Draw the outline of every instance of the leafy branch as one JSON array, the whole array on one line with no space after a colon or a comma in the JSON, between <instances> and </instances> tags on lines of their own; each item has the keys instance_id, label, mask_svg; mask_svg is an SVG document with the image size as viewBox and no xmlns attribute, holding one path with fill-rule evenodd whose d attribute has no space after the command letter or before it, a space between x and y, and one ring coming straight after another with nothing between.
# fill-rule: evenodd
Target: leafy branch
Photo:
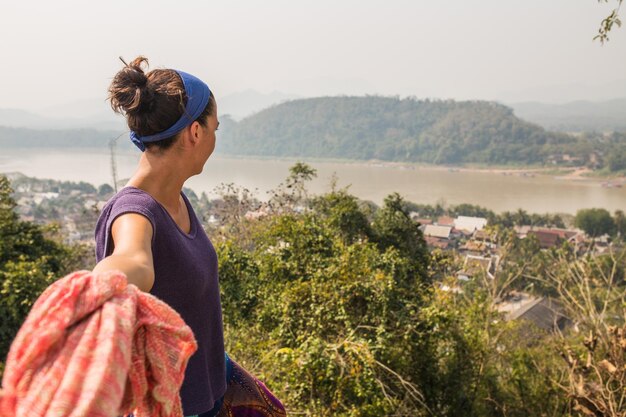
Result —
<instances>
[{"instance_id":1,"label":"leafy branch","mask_svg":"<svg viewBox=\"0 0 626 417\"><path fill-rule=\"evenodd\" d=\"M622 23L619 17L619 12L623 2L623 0L617 0L617 5L607 17L602 20L598 33L594 38L594 40L599 40L603 44L609 40L608 36L614 26L621 27ZM598 0L599 3L608 3L610 0Z\"/></svg>"}]
</instances>

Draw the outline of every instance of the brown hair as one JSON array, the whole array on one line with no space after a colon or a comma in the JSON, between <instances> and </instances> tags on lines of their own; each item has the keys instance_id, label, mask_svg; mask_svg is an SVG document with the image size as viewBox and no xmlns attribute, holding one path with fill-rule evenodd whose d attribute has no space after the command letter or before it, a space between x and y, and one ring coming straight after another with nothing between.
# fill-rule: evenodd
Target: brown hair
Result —
<instances>
[{"instance_id":1,"label":"brown hair","mask_svg":"<svg viewBox=\"0 0 626 417\"><path fill-rule=\"evenodd\" d=\"M151 135L164 131L174 124L181 116L185 110L187 99L182 80L176 71L169 69L156 69L145 73L143 67L148 67L148 59L140 55L128 64L123 61L125 65L114 77L109 88L108 98L114 111L125 115L129 129L141 136ZM156 147L161 150L167 149L175 142L178 135L155 142L145 144L146 148ZM200 116L195 120L205 127L208 116L213 114L214 100L212 94L209 102Z\"/></svg>"}]
</instances>

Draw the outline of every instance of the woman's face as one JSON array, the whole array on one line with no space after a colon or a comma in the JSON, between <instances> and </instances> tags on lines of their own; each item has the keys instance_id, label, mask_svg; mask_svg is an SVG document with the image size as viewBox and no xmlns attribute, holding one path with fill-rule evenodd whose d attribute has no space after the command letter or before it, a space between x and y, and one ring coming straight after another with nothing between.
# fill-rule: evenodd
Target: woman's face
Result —
<instances>
[{"instance_id":1,"label":"woman's face","mask_svg":"<svg viewBox=\"0 0 626 417\"><path fill-rule=\"evenodd\" d=\"M214 102L213 110L212 114L208 116L207 120L206 127L202 126L203 136L201 140L202 146L201 145L202 161L202 165L206 162L213 152L215 148L216 142L216 132L219 126L219 122L217 116L217 106Z\"/></svg>"}]
</instances>

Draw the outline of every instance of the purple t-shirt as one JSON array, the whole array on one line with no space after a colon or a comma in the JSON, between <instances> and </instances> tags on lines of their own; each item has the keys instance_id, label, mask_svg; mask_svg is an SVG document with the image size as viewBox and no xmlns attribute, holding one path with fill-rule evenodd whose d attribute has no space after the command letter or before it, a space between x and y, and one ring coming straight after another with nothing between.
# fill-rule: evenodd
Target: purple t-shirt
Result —
<instances>
[{"instance_id":1,"label":"purple t-shirt","mask_svg":"<svg viewBox=\"0 0 626 417\"><path fill-rule=\"evenodd\" d=\"M112 253L111 227L114 220L124 213L137 213L146 217L152 225L153 231L152 246L155 280L150 293L164 301L177 311L192 330L198 343L198 350L189 360L180 392L184 415L200 414L212 409L216 400L220 399L226 391L226 382L222 316L219 290L217 258L215 250L202 227L185 194L181 193L188 211L191 225L190 234L185 233L175 222L163 206L145 191L134 187L125 187L109 200L103 209L96 226L96 258L98 262Z\"/></svg>"}]
</instances>

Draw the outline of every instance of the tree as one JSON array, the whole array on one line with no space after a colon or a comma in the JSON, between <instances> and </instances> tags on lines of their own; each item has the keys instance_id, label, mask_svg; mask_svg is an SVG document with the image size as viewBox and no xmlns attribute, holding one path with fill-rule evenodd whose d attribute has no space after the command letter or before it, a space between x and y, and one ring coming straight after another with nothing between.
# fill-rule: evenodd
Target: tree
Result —
<instances>
[{"instance_id":1,"label":"tree","mask_svg":"<svg viewBox=\"0 0 626 417\"><path fill-rule=\"evenodd\" d=\"M214 193L218 194L221 198L212 204L212 211L218 218L223 226L228 232L236 235L241 233L245 214L250 211L258 209L260 205L259 201L255 197L256 190L252 191L244 187L237 186L233 183L224 184L223 183L214 188ZM204 196L206 201L206 194Z\"/></svg>"},{"instance_id":2,"label":"tree","mask_svg":"<svg viewBox=\"0 0 626 417\"><path fill-rule=\"evenodd\" d=\"M240 360L261 361L267 382L278 387L277 392L291 407L294 414L329 417L377 416L381 415L424 416L424 399L417 387L420 371L429 362L424 343L417 343L421 335L415 331L420 306L424 304L428 293L405 251L410 251L410 242L404 242L401 249L371 243L362 231L368 227L352 196L336 192L330 196L323 196L304 213L290 212L274 213L257 223L249 245L239 246L233 240L217 243L228 350ZM384 218L398 216L399 220L389 220L388 239L419 241L412 224L403 220L404 216L393 203Z\"/></svg>"},{"instance_id":3,"label":"tree","mask_svg":"<svg viewBox=\"0 0 626 417\"><path fill-rule=\"evenodd\" d=\"M78 246L67 246L51 238L55 230L50 226L40 226L31 222L21 221L14 210L16 204L12 197L12 191L8 178L0 175L0 337L0 360L6 356L11 342L37 297L54 279L75 269L84 269L82 262L85 248Z\"/></svg>"},{"instance_id":4,"label":"tree","mask_svg":"<svg viewBox=\"0 0 626 417\"><path fill-rule=\"evenodd\" d=\"M366 210L345 189L313 198L308 210L301 213L293 211L274 212L245 226L250 238L243 242L231 233L217 243L227 348L244 365L253 365L294 414L311 417L355 417L392 416L396 417L457 416L483 417L562 416L567 397L556 388L555 382L562 383L562 363L549 335L528 329L526 324L508 322L492 307L512 283L529 272L540 247L532 238L518 240L513 232L498 234L498 244L506 249L495 281L477 279L457 293L430 284L433 278L455 286L458 266L441 254L432 257L427 251L417 224L408 217L409 204L396 194L388 196L369 224Z\"/></svg>"},{"instance_id":5,"label":"tree","mask_svg":"<svg viewBox=\"0 0 626 417\"><path fill-rule=\"evenodd\" d=\"M561 389L567 393L576 415L585 416L621 417L626 416L626 317L624 309L626 302L626 287L624 283L624 270L626 266L626 251L622 249L616 251L611 250L603 255L578 257L574 254L555 253L551 262L552 266L544 280L556 290L569 318L576 322L578 336L563 339L561 356L564 360L568 377L565 383L560 384Z\"/></svg>"},{"instance_id":6,"label":"tree","mask_svg":"<svg viewBox=\"0 0 626 417\"><path fill-rule=\"evenodd\" d=\"M598 40L603 44L609 40L608 36L612 29L614 25L620 28L622 23L619 17L619 11L624 0L615 0L616 6L612 11L606 18L602 20L598 33L594 38ZM599 3L609 3L610 0L598 0Z\"/></svg>"},{"instance_id":7,"label":"tree","mask_svg":"<svg viewBox=\"0 0 626 417\"><path fill-rule=\"evenodd\" d=\"M105 184L100 185L97 192L99 197L106 197L113 193L114 191L113 187L112 187L108 184L105 183Z\"/></svg>"},{"instance_id":8,"label":"tree","mask_svg":"<svg viewBox=\"0 0 626 417\"><path fill-rule=\"evenodd\" d=\"M306 188L306 182L310 181L317 176L317 170L305 163L301 162L297 162L288 169L290 173L285 182L280 184L276 189L269 192L271 196L269 204L274 210L279 212L288 211L301 211L308 202L308 192Z\"/></svg>"},{"instance_id":9,"label":"tree","mask_svg":"<svg viewBox=\"0 0 626 417\"><path fill-rule=\"evenodd\" d=\"M464 203L452 207L449 211L449 215L454 216L463 216L478 217L491 218L495 216L495 214L492 210L476 205Z\"/></svg>"},{"instance_id":10,"label":"tree","mask_svg":"<svg viewBox=\"0 0 626 417\"><path fill-rule=\"evenodd\" d=\"M393 248L399 252L402 256L409 260L411 267L411 272L415 274L414 278L426 285L429 281L427 272L429 261L429 253L422 233L419 229L419 224L415 222L411 219L404 200L398 193L394 193L385 198L384 203L382 208L376 212L374 221L372 227L374 236L372 240L377 243L382 250L389 248Z\"/></svg>"},{"instance_id":11,"label":"tree","mask_svg":"<svg viewBox=\"0 0 626 417\"><path fill-rule=\"evenodd\" d=\"M311 206L313 210L323 216L328 222L331 228L335 229L348 245L360 239L369 238L372 234L371 227L365 213L360 209L357 198L347 193L346 189L322 195L312 200Z\"/></svg>"},{"instance_id":12,"label":"tree","mask_svg":"<svg viewBox=\"0 0 626 417\"><path fill-rule=\"evenodd\" d=\"M608 169L612 172L623 170L626 170L626 145L621 147L616 147L607 158Z\"/></svg>"},{"instance_id":13,"label":"tree","mask_svg":"<svg viewBox=\"0 0 626 417\"><path fill-rule=\"evenodd\" d=\"M609 212L605 209L599 208L592 208L590 209L582 209L577 212L574 221L575 226L586 232L589 236L596 237L606 234L612 234L615 229L615 223Z\"/></svg>"},{"instance_id":14,"label":"tree","mask_svg":"<svg viewBox=\"0 0 626 417\"><path fill-rule=\"evenodd\" d=\"M622 239L622 240L626 239L626 217L623 210L616 210L614 214L614 220L616 228L616 235Z\"/></svg>"}]
</instances>

